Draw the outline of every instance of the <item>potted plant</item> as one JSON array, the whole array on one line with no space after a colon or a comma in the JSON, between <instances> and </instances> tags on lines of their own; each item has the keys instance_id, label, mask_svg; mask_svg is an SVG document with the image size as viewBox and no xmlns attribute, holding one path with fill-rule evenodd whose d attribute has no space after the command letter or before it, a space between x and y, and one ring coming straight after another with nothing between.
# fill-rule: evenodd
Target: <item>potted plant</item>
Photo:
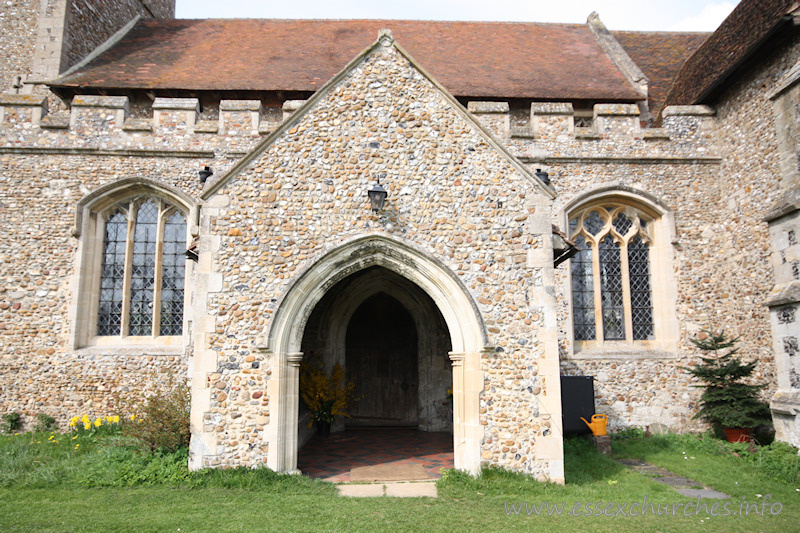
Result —
<instances>
[{"instance_id":1,"label":"potted plant","mask_svg":"<svg viewBox=\"0 0 800 533\"><path fill-rule=\"evenodd\" d=\"M322 435L329 435L331 423L337 415L348 417L347 408L354 399L353 394L355 383L346 381L344 368L337 363L330 374L325 372L318 360L302 361L300 368L300 394L310 411L309 427L316 421L318 433Z\"/></svg>"},{"instance_id":2,"label":"potted plant","mask_svg":"<svg viewBox=\"0 0 800 533\"><path fill-rule=\"evenodd\" d=\"M744 381L750 377L756 366L757 362L744 363L737 354L739 337L729 339L723 330L717 333L704 329L697 338L690 341L707 355L700 355L701 362L695 366L683 368L702 381L704 385L695 385L705 389L700 400L700 408L694 419L700 418L719 428L723 429L729 442L749 441L752 429L771 422L771 415L768 405L757 397L759 392L766 384L749 384Z\"/></svg>"}]
</instances>

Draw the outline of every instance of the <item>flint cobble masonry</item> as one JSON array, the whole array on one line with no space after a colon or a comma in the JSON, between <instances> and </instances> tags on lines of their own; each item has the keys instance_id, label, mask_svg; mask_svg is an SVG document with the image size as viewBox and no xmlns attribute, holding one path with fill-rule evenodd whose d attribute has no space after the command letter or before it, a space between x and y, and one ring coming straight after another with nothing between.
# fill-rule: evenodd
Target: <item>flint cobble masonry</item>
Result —
<instances>
[{"instance_id":1,"label":"flint cobble masonry","mask_svg":"<svg viewBox=\"0 0 800 533\"><path fill-rule=\"evenodd\" d=\"M190 376L193 393L193 466L284 465L286 405L292 394L286 377L300 355L279 353L265 341L291 288L326 257L359 241L378 248L395 245L434 262L474 308L484 338L476 354L451 353L454 377L464 369L463 385L456 385L455 447L469 466L498 465L558 481L561 439L559 374L595 376L596 410L609 415L612 428L658 424L681 431L703 428L693 417L699 395L684 369L698 354L690 341L704 327L723 329L740 337L741 355L759 360L755 380L767 383L764 398L775 397L790 428L797 382L783 375L797 357L784 349L784 339L797 338L788 315L793 253L791 216L768 225L763 216L786 195L791 128L776 128L774 94L798 59L796 39L788 39L724 90L715 105L667 106L659 128L644 128L639 106L631 103L596 103L590 127L577 127L572 103L533 102L524 118L515 102L513 129L507 101L465 101L466 111L395 44L388 33L310 100L271 105L251 96L202 103L198 98L78 95L66 104L38 84L30 94L0 95L0 340L0 407L19 411L30 421L40 411L56 416L62 428L75 413L103 416L136 407L125 399L163 389L176 376ZM200 262L187 261L184 337L178 345L114 346L85 341L77 319L81 272L77 270L88 244L79 204L96 190L127 181L155 184L185 196L191 205L187 242L197 239ZM631 198L658 212L656 243L651 254L659 334L652 342L582 347L573 340L569 262L553 269L553 224L567 232L569 211L592 194ZM7 88L37 55L29 43L37 6L16 2L4 10L0 24L15 35L1 79ZM378 178L391 192L383 213L371 213L364 193ZM96 43L76 32L66 61L72 64ZM139 7L124 4L101 25L115 28ZM774 325L782 336L773 349L768 298L773 287ZM155 17L171 17L169 1L151 5ZM197 170L211 166L215 175L205 186L198 181ZM549 173L550 187L543 186L531 173L539 167ZM66 6L51 1L46 8L52 16ZM788 362L776 364L775 353L784 354Z\"/></svg>"}]
</instances>

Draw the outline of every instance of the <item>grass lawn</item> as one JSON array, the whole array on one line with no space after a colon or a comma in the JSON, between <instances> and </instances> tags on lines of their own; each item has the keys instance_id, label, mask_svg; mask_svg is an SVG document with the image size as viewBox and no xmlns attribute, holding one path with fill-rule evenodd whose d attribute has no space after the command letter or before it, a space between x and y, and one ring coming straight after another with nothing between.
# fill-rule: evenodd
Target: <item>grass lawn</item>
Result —
<instances>
[{"instance_id":1,"label":"grass lawn","mask_svg":"<svg viewBox=\"0 0 800 533\"><path fill-rule=\"evenodd\" d=\"M299 476L281 476L265 471L222 471L187 473L184 453L146 456L117 439L71 439L70 435L30 434L0 438L0 531L243 531L266 530L318 531L364 530L369 531L492 531L529 530L542 527L557 531L743 531L798 531L800 522L800 459L790 447L768 447L751 456L743 446L728 445L707 437L673 435L645 438L613 439L616 456L641 458L731 495L728 517L721 506L713 517L711 507L696 514L694 501L597 453L588 442L569 440L566 445L566 487L537 483L526 477L488 469L477 479L452 471L438 482L439 499L376 498L354 499L339 497L333 485ZM563 505L561 516L553 507L537 515L534 505ZM654 508L642 516L630 516L631 511L638 515L644 497ZM594 516L574 516L573 508ZM769 493L764 517L760 507ZM739 516L747 503L751 514ZM657 516L658 508L669 513Z\"/></svg>"}]
</instances>

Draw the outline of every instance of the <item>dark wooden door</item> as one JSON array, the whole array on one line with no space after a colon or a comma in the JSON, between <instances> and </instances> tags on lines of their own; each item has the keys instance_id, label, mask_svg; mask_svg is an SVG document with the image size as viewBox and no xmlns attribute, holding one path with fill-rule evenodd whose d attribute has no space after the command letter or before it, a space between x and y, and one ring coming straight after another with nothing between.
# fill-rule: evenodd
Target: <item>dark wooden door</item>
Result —
<instances>
[{"instance_id":1,"label":"dark wooden door","mask_svg":"<svg viewBox=\"0 0 800 533\"><path fill-rule=\"evenodd\" d=\"M349 425L373 425L416 426L418 421L417 333L412 317L402 304L387 294L379 293L366 300L353 315L347 329L346 342L346 368L349 376L356 384L356 397L362 397L350 410L352 416L345 422Z\"/></svg>"}]
</instances>

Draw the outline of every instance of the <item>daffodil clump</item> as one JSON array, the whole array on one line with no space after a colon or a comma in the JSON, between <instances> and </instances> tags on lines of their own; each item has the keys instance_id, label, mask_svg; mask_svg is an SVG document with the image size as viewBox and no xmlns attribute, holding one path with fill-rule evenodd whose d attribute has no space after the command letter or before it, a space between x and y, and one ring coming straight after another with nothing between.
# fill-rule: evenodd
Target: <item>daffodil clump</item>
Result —
<instances>
[{"instance_id":1,"label":"daffodil clump","mask_svg":"<svg viewBox=\"0 0 800 533\"><path fill-rule=\"evenodd\" d=\"M119 415L99 417L93 419L85 414L81 416L75 416L71 418L68 424L70 428L76 435L93 434L118 434L121 430L123 422ZM135 415L130 415L129 420L135 422L140 419Z\"/></svg>"}]
</instances>

